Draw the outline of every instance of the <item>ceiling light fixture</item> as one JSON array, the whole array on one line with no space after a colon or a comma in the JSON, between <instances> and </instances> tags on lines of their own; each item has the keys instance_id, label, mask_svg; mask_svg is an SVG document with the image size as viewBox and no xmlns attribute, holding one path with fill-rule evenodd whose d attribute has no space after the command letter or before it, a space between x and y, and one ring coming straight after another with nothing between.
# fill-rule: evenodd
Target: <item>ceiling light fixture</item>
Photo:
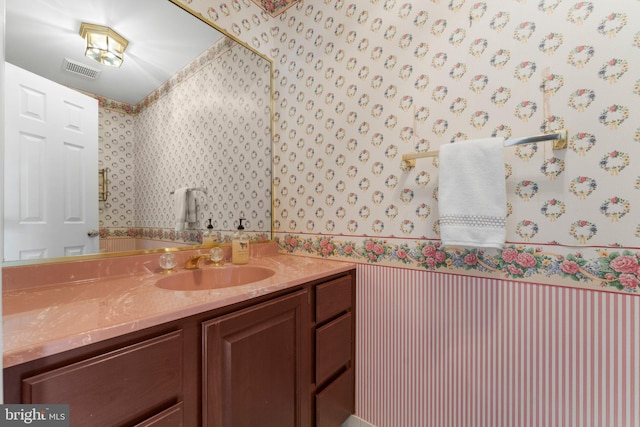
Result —
<instances>
[{"instance_id":1,"label":"ceiling light fixture","mask_svg":"<svg viewBox=\"0 0 640 427\"><path fill-rule=\"evenodd\" d=\"M124 52L128 44L128 41L109 27L85 23L81 23L80 34L86 42L85 55L103 65L121 67L124 57Z\"/></svg>"}]
</instances>

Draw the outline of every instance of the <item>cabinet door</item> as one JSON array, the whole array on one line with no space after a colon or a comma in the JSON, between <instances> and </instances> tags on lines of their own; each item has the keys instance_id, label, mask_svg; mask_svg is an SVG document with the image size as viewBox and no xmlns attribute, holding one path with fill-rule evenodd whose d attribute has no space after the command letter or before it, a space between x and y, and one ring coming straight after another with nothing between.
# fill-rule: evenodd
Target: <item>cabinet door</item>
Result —
<instances>
[{"instance_id":1,"label":"cabinet door","mask_svg":"<svg viewBox=\"0 0 640 427\"><path fill-rule=\"evenodd\" d=\"M203 323L204 354L203 359L203 425L222 427L288 427L307 426L309 418L309 337L310 319L309 302L307 290L293 294Z\"/></svg>"},{"instance_id":2,"label":"cabinet door","mask_svg":"<svg viewBox=\"0 0 640 427\"><path fill-rule=\"evenodd\" d=\"M182 331L176 331L138 343L86 360L24 379L22 383L23 403L43 404L48 403L70 404L71 426L107 427L129 425L136 420L147 416L177 402L182 394Z\"/></svg>"}]
</instances>

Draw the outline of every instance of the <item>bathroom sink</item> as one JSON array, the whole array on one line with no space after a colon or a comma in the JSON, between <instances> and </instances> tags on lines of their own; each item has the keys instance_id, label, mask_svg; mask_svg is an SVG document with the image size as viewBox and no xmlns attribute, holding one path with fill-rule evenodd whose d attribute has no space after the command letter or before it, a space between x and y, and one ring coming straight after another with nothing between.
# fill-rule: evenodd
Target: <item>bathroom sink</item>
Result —
<instances>
[{"instance_id":1,"label":"bathroom sink","mask_svg":"<svg viewBox=\"0 0 640 427\"><path fill-rule=\"evenodd\" d=\"M272 276L276 273L269 268L257 266L242 266L228 265L230 266L212 267L194 270L185 270L160 279L156 282L156 286L163 289L182 291L209 290L225 288L243 285L262 280Z\"/></svg>"}]
</instances>

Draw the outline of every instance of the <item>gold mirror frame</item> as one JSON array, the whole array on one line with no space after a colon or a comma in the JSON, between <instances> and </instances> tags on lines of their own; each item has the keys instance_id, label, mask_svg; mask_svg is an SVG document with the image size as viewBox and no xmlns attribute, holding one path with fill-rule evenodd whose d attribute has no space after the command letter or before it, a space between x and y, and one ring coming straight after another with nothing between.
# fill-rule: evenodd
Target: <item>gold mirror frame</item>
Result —
<instances>
[{"instance_id":1,"label":"gold mirror frame","mask_svg":"<svg viewBox=\"0 0 640 427\"><path fill-rule=\"evenodd\" d=\"M270 113L269 118L271 150L271 216L270 241L259 243L268 243L273 241L274 216L273 191L273 169L274 113L274 77L273 60L250 46L208 20L199 13L175 0L168 0L173 4L218 31L222 34L260 57L269 63L270 67L270 91L269 98ZM3 267L67 262L71 262L94 259L123 257L127 256L169 252L176 252L213 247L210 245L192 245L188 246L172 247L143 250L126 251L109 253L101 253L63 257L32 260L8 261L3 262ZM104 175L100 181L104 185L104 189L101 193L102 187L99 188L99 197L104 194L105 200L108 196L106 175L104 169L100 169L99 173ZM222 246L229 246L229 244L222 244Z\"/></svg>"}]
</instances>

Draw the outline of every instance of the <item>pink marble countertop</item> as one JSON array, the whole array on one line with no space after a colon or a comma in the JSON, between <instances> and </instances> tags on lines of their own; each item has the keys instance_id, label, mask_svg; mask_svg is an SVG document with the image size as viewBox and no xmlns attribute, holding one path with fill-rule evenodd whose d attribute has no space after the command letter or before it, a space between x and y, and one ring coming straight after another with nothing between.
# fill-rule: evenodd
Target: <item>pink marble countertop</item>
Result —
<instances>
[{"instance_id":1,"label":"pink marble countertop","mask_svg":"<svg viewBox=\"0 0 640 427\"><path fill-rule=\"evenodd\" d=\"M250 264L266 267L276 271L273 276L250 284L220 289L189 291L165 290L154 285L157 280L166 276L153 269L133 274L102 277L92 280L71 281L43 286L19 289L11 288L3 292L3 328L4 350L3 359L5 368L96 342L218 308L288 288L355 268L354 264L336 261L287 255L274 255L251 259ZM203 265L202 269L217 268L209 265Z\"/></svg>"}]
</instances>

